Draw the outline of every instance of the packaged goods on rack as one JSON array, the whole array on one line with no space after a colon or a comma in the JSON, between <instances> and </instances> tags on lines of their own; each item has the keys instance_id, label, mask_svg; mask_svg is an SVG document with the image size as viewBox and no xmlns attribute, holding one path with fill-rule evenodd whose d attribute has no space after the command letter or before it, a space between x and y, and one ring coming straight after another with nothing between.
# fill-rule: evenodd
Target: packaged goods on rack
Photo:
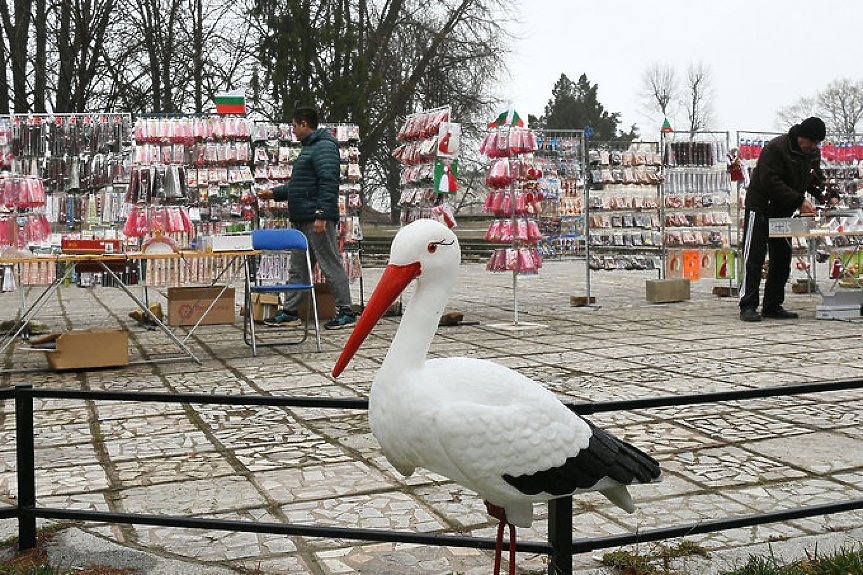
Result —
<instances>
[{"instance_id":1,"label":"packaged goods on rack","mask_svg":"<svg viewBox=\"0 0 863 575\"><path fill-rule=\"evenodd\" d=\"M660 270L662 245L661 222L661 185L665 179L661 169L660 142L645 142L591 141L588 156L587 210L589 214L587 219L588 239L591 252L588 263L592 270Z\"/></svg>"},{"instance_id":2,"label":"packaged goods on rack","mask_svg":"<svg viewBox=\"0 0 863 575\"><path fill-rule=\"evenodd\" d=\"M461 125L452 122L450 106L446 106L410 115L406 118L399 131L397 139L400 143L392 155L403 165L400 182L401 193L399 203L401 210L400 222L405 224L421 218L437 219L452 228L456 225L454 213L448 199L457 193L458 160L461 142Z\"/></svg>"},{"instance_id":3,"label":"packaged goods on rack","mask_svg":"<svg viewBox=\"0 0 863 575\"><path fill-rule=\"evenodd\" d=\"M486 185L492 190L487 196L483 206L483 211L494 214L496 218L490 225L485 238L490 241L509 244L509 248L499 248L494 251L487 265L487 269L494 272L535 273L542 267L542 260L536 245L542 238L537 220L539 216L541 195L539 181L543 176L543 166L533 156L539 146L532 130L515 126L500 126L488 133L480 147L480 151L492 159L486 179Z\"/></svg>"},{"instance_id":4,"label":"packaged goods on rack","mask_svg":"<svg viewBox=\"0 0 863 575\"><path fill-rule=\"evenodd\" d=\"M537 248L543 256L556 256L575 255L583 252L584 232L584 195L582 190L584 181L584 137L582 131L562 130L536 130L537 149L534 155L535 161L542 173L538 179L539 189L536 194L539 205L539 227L544 239L538 242Z\"/></svg>"},{"instance_id":5,"label":"packaged goods on rack","mask_svg":"<svg viewBox=\"0 0 863 575\"><path fill-rule=\"evenodd\" d=\"M196 235L200 243L205 243L201 224L207 222L226 222L224 228L233 232L250 231L255 217L253 185L251 134L252 122L246 118L230 116L158 117L140 116L134 126L133 168L130 173L128 190L124 198L129 207L125 211L127 217L123 230L130 237L167 234L181 246L188 245Z\"/></svg>"},{"instance_id":6,"label":"packaged goods on rack","mask_svg":"<svg viewBox=\"0 0 863 575\"><path fill-rule=\"evenodd\" d=\"M116 198L123 194L127 178L131 127L130 114L80 114L64 115L28 114L12 116L7 122L8 129L0 128L0 142L6 135L8 146L0 145L8 166L14 173L42 177L47 197L46 219L55 226L52 231L63 233L95 226L114 227L120 215L119 210L110 210L117 205Z\"/></svg>"},{"instance_id":7,"label":"packaged goods on rack","mask_svg":"<svg viewBox=\"0 0 863 575\"><path fill-rule=\"evenodd\" d=\"M736 276L731 256L732 269L714 265L718 256L727 264L734 240L736 203L732 196L732 184L728 166L728 132L697 132L697 133L663 134L666 165L664 169L663 200L661 207L662 219L662 240L665 256L664 274L668 278L686 278L694 281L707 278L729 280Z\"/></svg>"}]
</instances>

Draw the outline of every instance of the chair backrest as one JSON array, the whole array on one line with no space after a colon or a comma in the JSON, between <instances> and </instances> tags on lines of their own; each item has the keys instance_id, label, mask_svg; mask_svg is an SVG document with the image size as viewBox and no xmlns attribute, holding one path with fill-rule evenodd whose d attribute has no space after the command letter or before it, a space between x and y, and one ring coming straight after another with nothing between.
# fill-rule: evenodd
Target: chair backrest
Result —
<instances>
[{"instance_id":1,"label":"chair backrest","mask_svg":"<svg viewBox=\"0 0 863 575\"><path fill-rule=\"evenodd\" d=\"M251 233L253 249L260 250L278 251L287 250L308 250L307 240L304 234L298 230L290 229L268 229L266 230L253 230Z\"/></svg>"}]
</instances>

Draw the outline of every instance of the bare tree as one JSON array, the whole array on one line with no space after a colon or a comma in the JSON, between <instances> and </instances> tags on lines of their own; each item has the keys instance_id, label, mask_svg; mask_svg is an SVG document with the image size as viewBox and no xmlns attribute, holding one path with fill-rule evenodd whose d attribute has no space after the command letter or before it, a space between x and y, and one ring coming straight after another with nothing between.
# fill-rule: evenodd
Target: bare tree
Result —
<instances>
[{"instance_id":1,"label":"bare tree","mask_svg":"<svg viewBox=\"0 0 863 575\"><path fill-rule=\"evenodd\" d=\"M820 116L818 104L818 96L813 97L802 97L797 101L781 108L776 112L775 128L785 131L791 126L810 116Z\"/></svg>"},{"instance_id":2,"label":"bare tree","mask_svg":"<svg viewBox=\"0 0 863 575\"><path fill-rule=\"evenodd\" d=\"M848 135L856 133L858 124L863 116L863 82L853 82L847 79L841 79L831 83L818 96L818 107L831 130L839 134Z\"/></svg>"},{"instance_id":3,"label":"bare tree","mask_svg":"<svg viewBox=\"0 0 863 575\"><path fill-rule=\"evenodd\" d=\"M651 113L660 112L664 117L668 117L670 106L677 96L678 88L675 68L670 64L665 64L654 62L647 68L642 76L642 88L641 97L645 108Z\"/></svg>"},{"instance_id":4,"label":"bare tree","mask_svg":"<svg viewBox=\"0 0 863 575\"><path fill-rule=\"evenodd\" d=\"M689 130L691 134L708 129L711 121L712 111L712 91L709 67L700 62L689 65L685 86L685 92L682 97L682 104L686 111L687 119L689 123Z\"/></svg>"}]
</instances>

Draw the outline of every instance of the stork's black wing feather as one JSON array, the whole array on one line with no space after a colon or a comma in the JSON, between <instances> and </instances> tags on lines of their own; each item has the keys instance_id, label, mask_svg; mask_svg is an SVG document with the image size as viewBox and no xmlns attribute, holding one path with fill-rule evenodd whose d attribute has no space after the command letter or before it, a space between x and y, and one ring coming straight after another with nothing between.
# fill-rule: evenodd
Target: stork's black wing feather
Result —
<instances>
[{"instance_id":1,"label":"stork's black wing feather","mask_svg":"<svg viewBox=\"0 0 863 575\"><path fill-rule=\"evenodd\" d=\"M585 419L591 431L588 447L569 458L561 466L539 471L528 475L512 476L507 474L503 475L505 481L523 493L533 495L543 492L558 496L566 495L578 489L587 489L592 487L603 478L608 477L621 484L649 483L658 479L661 474L659 464L655 459L633 446L604 431Z\"/></svg>"}]
</instances>

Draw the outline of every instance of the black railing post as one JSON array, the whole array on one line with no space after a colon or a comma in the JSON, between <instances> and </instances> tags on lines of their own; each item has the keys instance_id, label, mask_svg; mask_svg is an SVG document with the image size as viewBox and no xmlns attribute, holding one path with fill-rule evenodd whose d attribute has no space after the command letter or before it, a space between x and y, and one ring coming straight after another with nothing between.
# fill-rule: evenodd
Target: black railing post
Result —
<instances>
[{"instance_id":1,"label":"black railing post","mask_svg":"<svg viewBox=\"0 0 863 575\"><path fill-rule=\"evenodd\" d=\"M35 474L33 406L32 384L25 383L15 385L16 435L16 458L18 493L19 550L23 551L36 546L36 518L34 514L35 504Z\"/></svg>"},{"instance_id":2,"label":"black railing post","mask_svg":"<svg viewBox=\"0 0 863 575\"><path fill-rule=\"evenodd\" d=\"M572 521L573 503L571 495L549 501L548 529L549 539L552 549L549 565L549 575L572 575Z\"/></svg>"}]
</instances>

